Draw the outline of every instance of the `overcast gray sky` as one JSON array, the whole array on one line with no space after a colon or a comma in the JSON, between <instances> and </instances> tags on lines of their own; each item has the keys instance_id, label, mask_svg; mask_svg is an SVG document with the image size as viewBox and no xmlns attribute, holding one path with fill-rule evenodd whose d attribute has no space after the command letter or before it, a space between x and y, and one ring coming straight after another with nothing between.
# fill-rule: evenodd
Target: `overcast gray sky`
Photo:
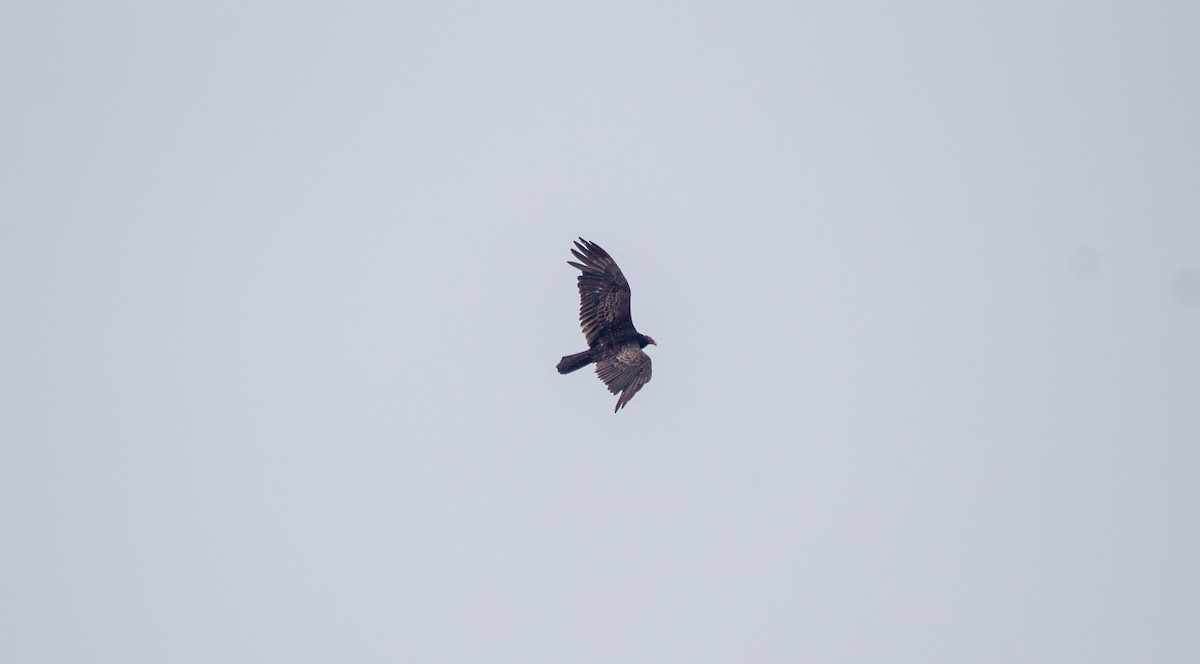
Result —
<instances>
[{"instance_id":1,"label":"overcast gray sky","mask_svg":"<svg viewBox=\"0 0 1200 664\"><path fill-rule=\"evenodd\" d=\"M1200 4L1176 3L538 3L51 3L14 1L0 9L0 657L11 662L499 662L503 661L1188 662L1200 659L1200 50ZM591 372L557 375L558 357L584 349L568 247L580 235L606 247L632 282L634 322L653 337L654 380L622 411Z\"/></svg>"}]
</instances>

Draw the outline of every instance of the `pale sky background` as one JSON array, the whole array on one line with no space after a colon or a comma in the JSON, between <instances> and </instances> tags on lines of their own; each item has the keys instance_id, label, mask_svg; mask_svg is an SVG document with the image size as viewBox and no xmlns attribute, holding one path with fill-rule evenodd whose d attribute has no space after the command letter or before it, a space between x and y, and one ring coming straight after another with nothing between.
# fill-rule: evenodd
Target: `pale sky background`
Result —
<instances>
[{"instance_id":1,"label":"pale sky background","mask_svg":"<svg viewBox=\"0 0 1200 664\"><path fill-rule=\"evenodd\" d=\"M1194 2L640 3L57 3L15 1L0 9L0 654L3 662L1200 662L1200 4ZM591 372L557 375L558 357L584 349L569 244L580 234L611 251L632 283L634 323L653 337L654 380L622 411Z\"/></svg>"}]
</instances>

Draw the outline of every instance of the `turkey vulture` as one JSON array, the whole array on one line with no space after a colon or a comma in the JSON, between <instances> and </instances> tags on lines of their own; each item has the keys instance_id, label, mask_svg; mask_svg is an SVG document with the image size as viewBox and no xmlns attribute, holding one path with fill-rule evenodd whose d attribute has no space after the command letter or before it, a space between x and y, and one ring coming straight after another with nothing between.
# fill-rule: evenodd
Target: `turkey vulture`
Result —
<instances>
[{"instance_id":1,"label":"turkey vulture","mask_svg":"<svg viewBox=\"0 0 1200 664\"><path fill-rule=\"evenodd\" d=\"M594 362L598 376L613 394L621 393L613 412L620 410L651 378L651 358L641 349L656 342L650 337L639 333L631 321L629 284L616 263L607 252L595 243L579 238L571 252L580 262L568 261L570 265L582 271L577 279L580 296L580 323L589 347L586 351L563 357L557 365L559 374L567 374Z\"/></svg>"}]
</instances>

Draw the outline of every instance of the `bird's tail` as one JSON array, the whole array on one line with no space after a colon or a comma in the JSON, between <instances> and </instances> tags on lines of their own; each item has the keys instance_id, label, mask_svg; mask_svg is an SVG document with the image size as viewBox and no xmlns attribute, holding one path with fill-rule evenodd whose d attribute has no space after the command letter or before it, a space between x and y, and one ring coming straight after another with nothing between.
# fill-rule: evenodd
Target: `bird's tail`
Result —
<instances>
[{"instance_id":1,"label":"bird's tail","mask_svg":"<svg viewBox=\"0 0 1200 664\"><path fill-rule=\"evenodd\" d=\"M560 374L566 374L582 368L592 362L591 349L571 355L564 356L557 365L557 369Z\"/></svg>"}]
</instances>

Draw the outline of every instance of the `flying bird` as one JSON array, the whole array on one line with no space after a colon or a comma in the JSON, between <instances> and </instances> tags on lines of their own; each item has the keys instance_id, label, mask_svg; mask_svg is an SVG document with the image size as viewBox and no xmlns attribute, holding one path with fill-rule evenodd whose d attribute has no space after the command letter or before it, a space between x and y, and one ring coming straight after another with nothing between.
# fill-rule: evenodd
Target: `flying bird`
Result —
<instances>
[{"instance_id":1,"label":"flying bird","mask_svg":"<svg viewBox=\"0 0 1200 664\"><path fill-rule=\"evenodd\" d=\"M579 353L564 356L557 365L559 374L567 374L595 362L598 376L613 394L620 394L614 412L620 410L651 378L651 359L642 349L656 342L651 337L639 333L633 325L630 309L630 286L617 264L607 252L595 243L579 238L571 252L579 262L567 261L582 272L577 278L580 297L580 323L589 348Z\"/></svg>"}]
</instances>

